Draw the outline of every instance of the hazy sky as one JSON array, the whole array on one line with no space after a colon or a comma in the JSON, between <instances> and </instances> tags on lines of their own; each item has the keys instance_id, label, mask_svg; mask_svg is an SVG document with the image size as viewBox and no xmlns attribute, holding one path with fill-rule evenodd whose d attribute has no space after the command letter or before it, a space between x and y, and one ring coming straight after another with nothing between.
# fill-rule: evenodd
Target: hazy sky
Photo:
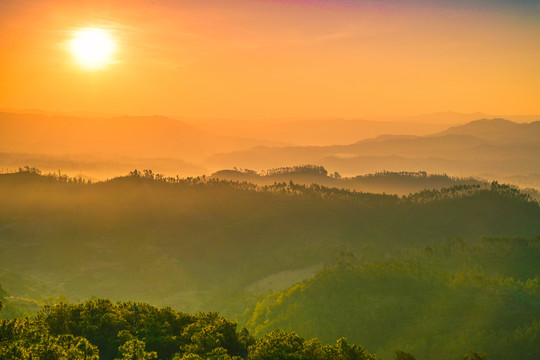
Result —
<instances>
[{"instance_id":1,"label":"hazy sky","mask_svg":"<svg viewBox=\"0 0 540 360\"><path fill-rule=\"evenodd\" d=\"M0 8L0 108L30 108L57 111L86 111L135 114L159 114L195 117L261 118L274 117L358 117L379 114L411 115L445 110L507 114L540 113L540 1L443 1L307 0L303 1L267 0L127 1L1 0ZM98 70L83 69L74 59L66 46L76 30L85 26L109 30L118 45L112 63Z\"/></svg>"}]
</instances>

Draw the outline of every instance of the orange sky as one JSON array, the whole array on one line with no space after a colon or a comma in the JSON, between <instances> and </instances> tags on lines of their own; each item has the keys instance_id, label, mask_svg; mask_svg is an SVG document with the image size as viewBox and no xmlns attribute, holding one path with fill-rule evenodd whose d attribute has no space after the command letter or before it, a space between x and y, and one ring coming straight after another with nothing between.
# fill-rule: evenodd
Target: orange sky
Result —
<instances>
[{"instance_id":1,"label":"orange sky","mask_svg":"<svg viewBox=\"0 0 540 360\"><path fill-rule=\"evenodd\" d=\"M0 3L0 108L24 109L29 108L56 111L88 111L142 115L158 114L192 117L263 118L276 117L359 117L380 114L410 115L447 110L466 112L481 111L494 114L515 114L540 113L540 7L536 1L497 2L497 6L446 5L441 1L404 1L382 6L380 1L279 1L275 0L201 1L55 1L5 0ZM87 26L109 29L118 43L113 63L103 69L91 70L80 68L65 46L75 30Z\"/></svg>"}]
</instances>

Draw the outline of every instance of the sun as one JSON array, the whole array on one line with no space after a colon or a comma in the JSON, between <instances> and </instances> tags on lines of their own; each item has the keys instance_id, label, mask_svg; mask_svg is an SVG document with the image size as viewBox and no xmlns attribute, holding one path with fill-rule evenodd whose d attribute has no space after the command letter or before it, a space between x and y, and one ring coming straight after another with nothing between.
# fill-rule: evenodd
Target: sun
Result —
<instances>
[{"instance_id":1,"label":"sun","mask_svg":"<svg viewBox=\"0 0 540 360\"><path fill-rule=\"evenodd\" d=\"M82 66L88 69L96 69L103 68L112 61L112 56L115 50L116 46L115 42L109 31L97 28L85 28L75 31L68 47L78 63Z\"/></svg>"}]
</instances>

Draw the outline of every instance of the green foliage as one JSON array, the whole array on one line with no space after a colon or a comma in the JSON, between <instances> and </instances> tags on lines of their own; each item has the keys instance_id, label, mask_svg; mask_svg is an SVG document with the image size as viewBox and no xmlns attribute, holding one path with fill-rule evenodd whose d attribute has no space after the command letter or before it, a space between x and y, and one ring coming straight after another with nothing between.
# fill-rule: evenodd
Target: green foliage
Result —
<instances>
[{"instance_id":1,"label":"green foliage","mask_svg":"<svg viewBox=\"0 0 540 360\"><path fill-rule=\"evenodd\" d=\"M388 358L395 348L405 348L423 358L455 359L471 348L483 349L494 359L533 359L538 355L534 347L539 345L540 333L530 322L540 320L540 281L523 281L498 276L490 277L479 269L469 268L454 272L443 271L437 266L415 260L402 260L379 263L366 263L359 266L343 264L328 268L314 277L283 291L272 294L260 301L251 310L248 325L258 336L276 328L296 331L304 336L319 336L323 342L330 342L343 336L347 336Z\"/></svg>"},{"instance_id":2,"label":"green foliage","mask_svg":"<svg viewBox=\"0 0 540 360\"><path fill-rule=\"evenodd\" d=\"M335 345L324 345L317 339L306 340L293 332L289 333L281 330L276 330L261 337L255 344L250 347L249 360L376 360L375 355L369 354L363 347L356 345L350 345L345 338L338 339Z\"/></svg>"},{"instance_id":3,"label":"green foliage","mask_svg":"<svg viewBox=\"0 0 540 360\"><path fill-rule=\"evenodd\" d=\"M119 352L121 353L121 357L116 360L150 360L157 359L157 352L145 352L145 343L142 341L133 339L126 342L119 348Z\"/></svg>"},{"instance_id":4,"label":"green foliage","mask_svg":"<svg viewBox=\"0 0 540 360\"><path fill-rule=\"evenodd\" d=\"M250 358L253 360L299 360L308 359L304 353L303 355L304 345L304 339L294 333L289 333L278 330L262 337L250 350Z\"/></svg>"},{"instance_id":5,"label":"green foliage","mask_svg":"<svg viewBox=\"0 0 540 360\"><path fill-rule=\"evenodd\" d=\"M486 237L479 241L473 242L466 241L460 238L451 238L423 247L404 249L399 249L399 256L405 258L428 264L449 271L458 271L464 268L479 268L489 276L512 278L527 283L531 286L537 282L540 275L540 236L534 238L514 237Z\"/></svg>"},{"instance_id":6,"label":"green foliage","mask_svg":"<svg viewBox=\"0 0 540 360\"><path fill-rule=\"evenodd\" d=\"M221 317L214 313L201 313L194 315L177 313L168 308L158 309L145 304L123 303L113 304L107 300L99 299L80 304L62 304L44 307L35 320L0 320L0 359L39 359L94 360L101 359L134 360L166 359L183 360L242 360L376 360L375 356L367 352L363 347L350 344L344 339L339 339L335 345L324 345L317 339L305 339L295 334L277 330L256 340L244 329L237 331L237 324Z\"/></svg>"},{"instance_id":7,"label":"green foliage","mask_svg":"<svg viewBox=\"0 0 540 360\"><path fill-rule=\"evenodd\" d=\"M195 322L187 326L182 333L182 337L187 344L183 349L186 353L193 353L201 355L209 354L216 348L224 349L229 354L235 356L245 355L246 345L248 345L253 341L250 336L245 333L238 333L237 328L237 324L220 317L216 313L211 313L205 316L202 316Z\"/></svg>"},{"instance_id":8,"label":"green foliage","mask_svg":"<svg viewBox=\"0 0 540 360\"><path fill-rule=\"evenodd\" d=\"M158 357L160 359L171 359L176 355L192 354L219 359L230 357L245 356L248 348L254 341L245 329L238 331L237 324L223 318L214 313L201 313L194 315L179 313L169 308L156 308L147 304L127 302L114 304L110 300L96 299L80 304L60 304L52 306L45 306L38 314L36 319L53 337L67 334L83 337L98 347L101 359L150 359Z\"/></svg>"},{"instance_id":9,"label":"green foliage","mask_svg":"<svg viewBox=\"0 0 540 360\"><path fill-rule=\"evenodd\" d=\"M56 336L51 336L43 325L38 322L27 320L4 320L0 322L0 358L7 360L29 360L33 359L48 360L66 359L67 360L98 360L98 348L83 338L67 334Z\"/></svg>"}]
</instances>

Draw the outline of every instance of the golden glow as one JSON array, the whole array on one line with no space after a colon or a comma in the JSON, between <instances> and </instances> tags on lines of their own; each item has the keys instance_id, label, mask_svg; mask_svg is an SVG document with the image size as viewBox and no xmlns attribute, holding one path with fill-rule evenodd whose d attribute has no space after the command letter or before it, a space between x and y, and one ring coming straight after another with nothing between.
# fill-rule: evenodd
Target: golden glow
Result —
<instances>
[{"instance_id":1,"label":"golden glow","mask_svg":"<svg viewBox=\"0 0 540 360\"><path fill-rule=\"evenodd\" d=\"M36 1L26 7L27 1L1 0L0 9L0 108L135 114L158 114L194 118L230 118L250 120L264 118L369 118L379 115L411 116L450 110L465 113L484 112L488 114L540 114L538 97L540 46L540 28L534 14L520 15L501 12L450 11L437 5L421 11L411 11L403 1L388 2L405 9L363 9L361 4L382 2L340 0L324 2L318 0L290 1L215 0L197 1L96 0L84 2L63 0ZM106 39L105 47L98 51L86 50L79 39ZM328 9L308 4L352 4Z\"/></svg>"},{"instance_id":2,"label":"golden glow","mask_svg":"<svg viewBox=\"0 0 540 360\"><path fill-rule=\"evenodd\" d=\"M84 28L75 32L70 44L70 50L79 64L88 69L96 69L101 68L110 63L115 49L115 44L114 40L108 31L102 29L92 28Z\"/></svg>"}]
</instances>

